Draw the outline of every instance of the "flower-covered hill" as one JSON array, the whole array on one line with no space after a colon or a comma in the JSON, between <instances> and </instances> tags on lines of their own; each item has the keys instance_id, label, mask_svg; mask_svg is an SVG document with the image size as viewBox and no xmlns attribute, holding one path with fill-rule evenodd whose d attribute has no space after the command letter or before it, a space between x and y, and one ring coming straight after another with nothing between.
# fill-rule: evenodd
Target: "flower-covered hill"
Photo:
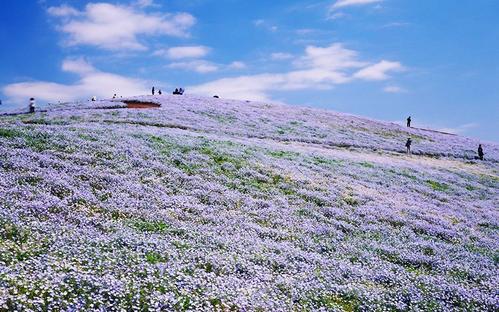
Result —
<instances>
[{"instance_id":1,"label":"flower-covered hill","mask_svg":"<svg viewBox=\"0 0 499 312\"><path fill-rule=\"evenodd\" d=\"M494 311L499 309L499 209L499 145L484 143L486 161L474 161L477 140L425 130L413 129L329 111L274 104L184 96L136 97L126 101L159 103L159 109L127 109L127 104L121 101L63 104L33 115L0 116L0 311L21 310L58 310L301 311L448 311ZM406 137L413 137L413 156L403 154Z\"/></svg>"}]
</instances>

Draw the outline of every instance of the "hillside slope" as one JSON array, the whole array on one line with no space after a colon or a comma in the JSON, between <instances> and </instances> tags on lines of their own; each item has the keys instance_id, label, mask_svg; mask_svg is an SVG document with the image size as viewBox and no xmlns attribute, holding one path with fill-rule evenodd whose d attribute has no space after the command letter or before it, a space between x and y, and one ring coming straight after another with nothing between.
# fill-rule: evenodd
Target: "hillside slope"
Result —
<instances>
[{"instance_id":1,"label":"hillside slope","mask_svg":"<svg viewBox=\"0 0 499 312\"><path fill-rule=\"evenodd\" d=\"M127 109L124 102L73 103L54 106L44 113L0 117L0 311L17 309L74 310L261 310L282 311L445 310L489 311L498 310L499 221L499 145L485 144L486 161L473 161L477 140L406 127L323 110L253 102L169 95L158 97L140 97L126 100L160 103L158 109ZM408 136L413 138L415 156L404 155L404 143Z\"/></svg>"}]
</instances>

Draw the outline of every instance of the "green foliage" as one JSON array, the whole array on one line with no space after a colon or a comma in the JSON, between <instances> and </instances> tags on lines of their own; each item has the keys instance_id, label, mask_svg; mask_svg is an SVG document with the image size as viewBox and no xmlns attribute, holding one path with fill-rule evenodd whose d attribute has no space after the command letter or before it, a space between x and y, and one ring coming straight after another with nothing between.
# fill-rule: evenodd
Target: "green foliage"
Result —
<instances>
[{"instance_id":1,"label":"green foliage","mask_svg":"<svg viewBox=\"0 0 499 312\"><path fill-rule=\"evenodd\" d=\"M346 195L341 198L341 199L343 202L350 206L357 206L359 205L359 201L354 197L351 195Z\"/></svg>"},{"instance_id":2,"label":"green foliage","mask_svg":"<svg viewBox=\"0 0 499 312\"><path fill-rule=\"evenodd\" d=\"M299 156L300 154L296 152L292 152L279 150L280 151L269 151L268 154L273 157L278 158L280 158L292 160Z\"/></svg>"},{"instance_id":3,"label":"green foliage","mask_svg":"<svg viewBox=\"0 0 499 312\"><path fill-rule=\"evenodd\" d=\"M373 164L369 162L361 162L360 165L367 168L373 168L375 167L374 164Z\"/></svg>"},{"instance_id":4,"label":"green foliage","mask_svg":"<svg viewBox=\"0 0 499 312\"><path fill-rule=\"evenodd\" d=\"M318 295L313 295L306 299L301 301L301 304L306 306L310 304L315 307L319 307L347 312L355 312L360 311L361 301L358 297L353 294L320 294Z\"/></svg>"},{"instance_id":5,"label":"green foliage","mask_svg":"<svg viewBox=\"0 0 499 312\"><path fill-rule=\"evenodd\" d=\"M145 258L148 263L152 264L163 263L167 262L168 258L157 252L153 251L150 251L145 254Z\"/></svg>"},{"instance_id":6,"label":"green foliage","mask_svg":"<svg viewBox=\"0 0 499 312\"><path fill-rule=\"evenodd\" d=\"M476 188L473 186L468 184L468 185L465 186L465 188L469 191L474 191Z\"/></svg>"},{"instance_id":7,"label":"green foliage","mask_svg":"<svg viewBox=\"0 0 499 312\"><path fill-rule=\"evenodd\" d=\"M67 187L63 185L55 184L50 187L50 191L51 195L55 196L61 199L63 199L72 195L73 193L73 191Z\"/></svg>"},{"instance_id":8,"label":"green foliage","mask_svg":"<svg viewBox=\"0 0 499 312\"><path fill-rule=\"evenodd\" d=\"M333 167L338 166L342 164L342 162L341 160L331 159L319 156L314 156L312 159L312 163L314 163L316 165L329 167Z\"/></svg>"},{"instance_id":9,"label":"green foliage","mask_svg":"<svg viewBox=\"0 0 499 312\"><path fill-rule=\"evenodd\" d=\"M10 240L19 244L22 244L27 242L29 238L31 233L29 229L24 229L9 221L0 219L0 239Z\"/></svg>"},{"instance_id":10,"label":"green foliage","mask_svg":"<svg viewBox=\"0 0 499 312\"><path fill-rule=\"evenodd\" d=\"M26 124L45 125L69 125L69 122L65 120L61 119L56 119L48 120L44 118L34 118L26 120L25 120L22 122Z\"/></svg>"},{"instance_id":11,"label":"green foliage","mask_svg":"<svg viewBox=\"0 0 499 312\"><path fill-rule=\"evenodd\" d=\"M0 137L8 138L12 138L21 136L21 132L13 129L4 128L0 128Z\"/></svg>"},{"instance_id":12,"label":"green foliage","mask_svg":"<svg viewBox=\"0 0 499 312\"><path fill-rule=\"evenodd\" d=\"M93 136L81 133L77 135L83 140L95 142L98 141L98 138L94 137Z\"/></svg>"},{"instance_id":13,"label":"green foliage","mask_svg":"<svg viewBox=\"0 0 499 312\"><path fill-rule=\"evenodd\" d=\"M142 219L138 219L140 220L135 220L131 221L131 226L138 230L143 232L156 233L163 233L167 232L170 228L170 225L169 225L162 221L150 221Z\"/></svg>"},{"instance_id":14,"label":"green foliage","mask_svg":"<svg viewBox=\"0 0 499 312\"><path fill-rule=\"evenodd\" d=\"M440 183L435 181L429 180L425 181L429 184L432 189L438 191L443 192L448 190L449 188L449 186L448 185L444 183Z\"/></svg>"},{"instance_id":15,"label":"green foliage","mask_svg":"<svg viewBox=\"0 0 499 312\"><path fill-rule=\"evenodd\" d=\"M33 232L29 229L17 225L7 220L0 219L0 265L4 264L8 265L26 260L44 253L48 247L48 242L47 240L34 237Z\"/></svg>"},{"instance_id":16,"label":"green foliage","mask_svg":"<svg viewBox=\"0 0 499 312\"><path fill-rule=\"evenodd\" d=\"M43 179L42 177L34 176L25 176L18 179L18 184L21 185L26 185L35 186L39 184L39 183L43 181Z\"/></svg>"},{"instance_id":17,"label":"green foliage","mask_svg":"<svg viewBox=\"0 0 499 312\"><path fill-rule=\"evenodd\" d=\"M178 311L188 311L191 306L191 301L190 297L186 296L182 296L175 305L175 310Z\"/></svg>"}]
</instances>

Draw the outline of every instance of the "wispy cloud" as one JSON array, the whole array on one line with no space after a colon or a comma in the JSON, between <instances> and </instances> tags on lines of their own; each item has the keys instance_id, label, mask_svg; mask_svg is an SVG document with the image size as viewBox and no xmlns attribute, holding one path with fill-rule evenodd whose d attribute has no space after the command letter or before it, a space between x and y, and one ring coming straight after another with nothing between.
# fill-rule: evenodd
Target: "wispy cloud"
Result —
<instances>
[{"instance_id":1,"label":"wispy cloud","mask_svg":"<svg viewBox=\"0 0 499 312\"><path fill-rule=\"evenodd\" d=\"M150 7L158 6L159 5L155 4L154 0L138 0L134 3L138 6L143 8Z\"/></svg>"},{"instance_id":2,"label":"wispy cloud","mask_svg":"<svg viewBox=\"0 0 499 312\"><path fill-rule=\"evenodd\" d=\"M217 71L219 69L218 65L215 64L211 62L203 60L192 60L194 61L180 62L175 62L168 65L168 68L183 70L188 71L194 71L198 73L209 73Z\"/></svg>"},{"instance_id":3,"label":"wispy cloud","mask_svg":"<svg viewBox=\"0 0 499 312\"><path fill-rule=\"evenodd\" d=\"M405 27L411 25L410 23L406 22L390 22L392 23L388 23L382 26L382 28L394 28Z\"/></svg>"},{"instance_id":4,"label":"wispy cloud","mask_svg":"<svg viewBox=\"0 0 499 312\"><path fill-rule=\"evenodd\" d=\"M65 4L58 7L49 7L47 11L50 15L60 17L68 17L81 15L82 13L74 8Z\"/></svg>"},{"instance_id":5,"label":"wispy cloud","mask_svg":"<svg viewBox=\"0 0 499 312\"><path fill-rule=\"evenodd\" d=\"M390 85L385 87L384 86L383 91L386 93L406 93L407 91L407 90L401 87L393 85Z\"/></svg>"},{"instance_id":6,"label":"wispy cloud","mask_svg":"<svg viewBox=\"0 0 499 312\"><path fill-rule=\"evenodd\" d=\"M157 50L153 54L157 56L164 56L170 59L176 59L199 58L203 58L209 53L211 49L207 47L203 46L181 46L179 47L174 47L166 49Z\"/></svg>"},{"instance_id":7,"label":"wispy cloud","mask_svg":"<svg viewBox=\"0 0 499 312\"><path fill-rule=\"evenodd\" d=\"M354 74L355 79L356 78L367 80L385 80L389 78L388 73L395 71L401 71L405 68L398 62L393 62L384 60L380 62L366 67L360 70Z\"/></svg>"},{"instance_id":8,"label":"wispy cloud","mask_svg":"<svg viewBox=\"0 0 499 312\"><path fill-rule=\"evenodd\" d=\"M338 0L330 7L333 9L343 8L345 7L352 6L356 6L370 4L382 2L384 0Z\"/></svg>"},{"instance_id":9,"label":"wispy cloud","mask_svg":"<svg viewBox=\"0 0 499 312\"><path fill-rule=\"evenodd\" d=\"M230 69L234 69L239 70L247 68L247 65L243 62L239 61L235 61L230 64L229 64L228 68Z\"/></svg>"},{"instance_id":10,"label":"wispy cloud","mask_svg":"<svg viewBox=\"0 0 499 312\"><path fill-rule=\"evenodd\" d=\"M66 72L77 74L80 78L75 84L61 84L52 82L44 81L23 82L11 84L4 87L2 91L8 97L9 102L18 103L24 103L29 97L34 97L39 100L49 102L66 101L70 101L82 99L88 99L93 96L104 98L109 98L115 93L125 96L128 96L146 93L148 89L146 81L130 78L110 73L100 71L87 62L83 59L65 59L62 64L61 69Z\"/></svg>"},{"instance_id":11,"label":"wispy cloud","mask_svg":"<svg viewBox=\"0 0 499 312\"><path fill-rule=\"evenodd\" d=\"M188 35L187 30L195 24L195 18L187 13L170 14L166 13L162 14L157 13L151 14L145 13L135 6L116 5L108 3L88 3L82 12L72 7L66 5L48 8L47 12L51 15L60 19L61 23L57 29L68 36L66 44L71 46L80 45L88 45L110 50L130 49L135 50L146 50L148 46L138 37L157 35L183 37ZM151 5L152 1L141 1L143 6Z\"/></svg>"},{"instance_id":12,"label":"wispy cloud","mask_svg":"<svg viewBox=\"0 0 499 312\"><path fill-rule=\"evenodd\" d=\"M191 92L205 95L220 94L227 98L261 100L269 100L271 92L287 90L312 90L329 89L336 85L350 82L356 80L384 80L389 79L388 73L403 68L400 63L383 60L377 63L372 63L359 60L358 52L346 48L339 42L326 47L308 46L304 55L295 61L296 70L280 73L266 73L236 77L224 78L189 88Z\"/></svg>"},{"instance_id":13,"label":"wispy cloud","mask_svg":"<svg viewBox=\"0 0 499 312\"><path fill-rule=\"evenodd\" d=\"M291 54L290 53L276 52L271 54L271 59L274 60L288 60L293 58L294 56Z\"/></svg>"},{"instance_id":14,"label":"wispy cloud","mask_svg":"<svg viewBox=\"0 0 499 312\"><path fill-rule=\"evenodd\" d=\"M253 23L256 27L267 29L268 31L275 32L279 29L278 28L276 25L274 25L263 19L256 19L258 20L254 20Z\"/></svg>"}]
</instances>

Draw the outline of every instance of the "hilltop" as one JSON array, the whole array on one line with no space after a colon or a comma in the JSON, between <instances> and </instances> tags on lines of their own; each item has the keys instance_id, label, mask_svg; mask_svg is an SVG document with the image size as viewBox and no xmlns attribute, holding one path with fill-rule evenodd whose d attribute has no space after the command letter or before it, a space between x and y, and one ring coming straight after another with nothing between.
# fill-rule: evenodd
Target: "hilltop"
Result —
<instances>
[{"instance_id":1,"label":"hilltop","mask_svg":"<svg viewBox=\"0 0 499 312\"><path fill-rule=\"evenodd\" d=\"M486 161L474 161L478 140L429 130L408 128L395 124L330 111L279 104L196 97L163 95L56 105L35 114L0 116L0 310L197 310L284 311L445 310L490 311L499 309L497 286L499 282L499 144L485 143ZM413 138L413 156L404 154L406 138ZM156 108L136 109L138 104L156 103Z\"/></svg>"}]
</instances>

